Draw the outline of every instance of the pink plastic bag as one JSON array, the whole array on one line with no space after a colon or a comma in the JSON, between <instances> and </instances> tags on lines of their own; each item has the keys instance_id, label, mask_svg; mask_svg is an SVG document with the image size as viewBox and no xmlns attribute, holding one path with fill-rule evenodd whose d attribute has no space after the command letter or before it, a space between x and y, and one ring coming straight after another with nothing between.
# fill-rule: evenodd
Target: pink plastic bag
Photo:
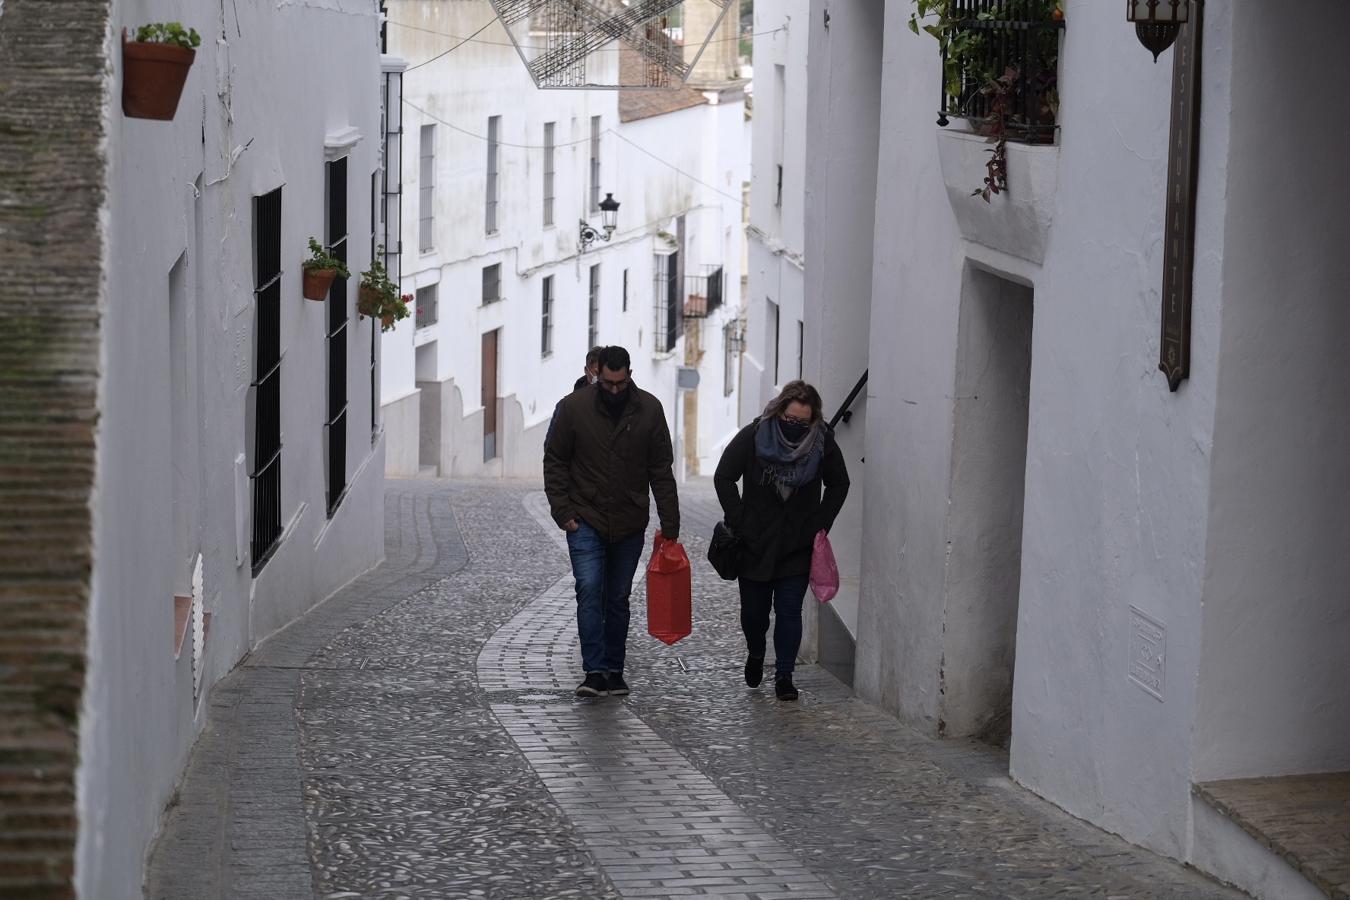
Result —
<instances>
[{"instance_id":1,"label":"pink plastic bag","mask_svg":"<svg viewBox=\"0 0 1350 900\"><path fill-rule=\"evenodd\" d=\"M809 581L812 592L820 602L827 603L836 596L839 588L839 572L834 554L826 532L822 530L815 535L809 577Z\"/></svg>"}]
</instances>

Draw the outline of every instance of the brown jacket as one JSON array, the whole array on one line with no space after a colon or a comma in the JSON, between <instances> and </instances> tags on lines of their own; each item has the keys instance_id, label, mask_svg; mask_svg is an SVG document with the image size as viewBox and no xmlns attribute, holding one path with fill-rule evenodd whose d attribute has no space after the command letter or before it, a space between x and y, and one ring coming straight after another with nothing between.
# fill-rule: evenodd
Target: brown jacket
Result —
<instances>
[{"instance_id":1,"label":"brown jacket","mask_svg":"<svg viewBox=\"0 0 1350 900\"><path fill-rule=\"evenodd\" d=\"M630 384L630 397L617 423L604 407L596 384L575 391L560 402L544 454L545 489L554 519L561 528L571 519L582 518L610 542L644 532L649 520L648 490L655 498L661 529L666 536L677 538L680 524L677 490L673 470L673 448L662 405L656 397Z\"/></svg>"}]
</instances>

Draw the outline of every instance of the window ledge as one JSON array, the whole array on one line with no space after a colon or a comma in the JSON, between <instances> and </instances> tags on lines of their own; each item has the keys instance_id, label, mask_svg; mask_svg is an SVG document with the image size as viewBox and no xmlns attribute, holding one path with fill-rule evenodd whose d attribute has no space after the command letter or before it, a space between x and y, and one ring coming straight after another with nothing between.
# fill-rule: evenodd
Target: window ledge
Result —
<instances>
[{"instance_id":1,"label":"window ledge","mask_svg":"<svg viewBox=\"0 0 1350 900\"><path fill-rule=\"evenodd\" d=\"M1007 144L1008 190L986 202L971 192L983 182L991 143L986 136L940 128L937 134L940 164L949 200L963 236L967 239L1039 265L1043 262L1046 244L1054 216L1059 150L1058 145Z\"/></svg>"}]
</instances>

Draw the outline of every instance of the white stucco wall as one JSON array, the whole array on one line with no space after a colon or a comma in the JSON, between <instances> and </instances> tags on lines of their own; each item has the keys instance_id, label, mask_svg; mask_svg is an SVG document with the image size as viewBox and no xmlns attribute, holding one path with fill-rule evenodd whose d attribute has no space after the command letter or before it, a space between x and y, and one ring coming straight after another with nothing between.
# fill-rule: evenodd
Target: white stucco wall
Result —
<instances>
[{"instance_id":1,"label":"white stucco wall","mask_svg":"<svg viewBox=\"0 0 1350 900\"><path fill-rule=\"evenodd\" d=\"M1346 451L1350 383L1343 354L1350 321L1346 284L1350 283L1349 235L1342 206L1350 191L1350 176L1339 162L1350 130L1342 120L1328 121L1323 112L1340 104L1336 88L1350 75L1350 61L1337 48L1337 36L1350 26L1350 8L1322 1L1304 17L1282 18L1274 8L1244 6L1234 11L1231 45L1235 61L1232 89L1232 161L1228 174L1222 335L1204 588L1203 645L1195 740L1197 780L1350 769L1350 681L1344 669L1350 642L1350 557L1344 550L1350 543L1350 455ZM1261 73L1282 72L1278 80Z\"/></svg>"},{"instance_id":2,"label":"white stucco wall","mask_svg":"<svg viewBox=\"0 0 1350 900\"><path fill-rule=\"evenodd\" d=\"M986 527L987 510L950 505L965 456L953 433L961 385L970 383L957 348L962 273L969 262L1034 288L1034 316L1011 761L1013 777L1070 811L1156 849L1182 856L1186 849L1195 680L1199 670L1200 606L1215 395L1227 150L1227 11L1211 10L1208 24L1191 379L1174 395L1156 368L1170 65L1154 65L1112 8L1071 7L1061 60L1060 149L1031 148L1023 172L1053 174L1022 227L1046 228L1043 246L1004 241L1006 210L948 189L951 140L932 125L940 71L931 38L910 34L900 14L887 19L872 311L862 593L857 682L860 691L926 728L942 732L968 713L955 689L977 662L959 652L971 635L951 603L967 572L950 552L952 541ZM1167 671L1162 703L1127 680L1132 606L1165 626ZM1013 181L1012 196L1032 185Z\"/></svg>"},{"instance_id":3,"label":"white stucco wall","mask_svg":"<svg viewBox=\"0 0 1350 900\"><path fill-rule=\"evenodd\" d=\"M806 157L807 147L807 62L809 54L809 0L787 0L781 3L759 4L754 11L754 56L756 65L750 193L746 347L742 362L742 391L739 417L743 424L755 418L783 383L796 377L797 322L804 322ZM777 305L780 325L776 344L769 301ZM777 166L783 166L783 185L779 204ZM780 366L775 378L775 352Z\"/></svg>"},{"instance_id":4,"label":"white stucco wall","mask_svg":"<svg viewBox=\"0 0 1350 900\"><path fill-rule=\"evenodd\" d=\"M543 463L536 449L555 404L581 373L588 342L589 267L600 265L600 309L596 342L625 345L632 356L635 382L661 399L673 430L677 426L675 372L685 359L683 339L670 354L653 350L653 254L670 246L657 232L676 234L676 215L686 215L686 275L701 274L705 264L725 267L725 307L703 322L697 451L699 468L710 472L721 446L736 429L736 403L723 395L722 324L740 309L740 194L748 163L742 128L743 103L736 97L630 123L620 123L616 91L537 91L512 47L472 41L442 60L409 72L404 79L404 290L438 284L439 323L416 334L416 382L455 382L463 421L440 423L442 437L454 443L455 474L539 475ZM447 39L431 32L468 35L494 16L489 2L441 4L412 0L391 5L390 48L414 65L448 48ZM498 395L519 405L519 429L501 432L502 460L486 465L469 450L475 428L481 448L481 335L501 328ZM588 211L590 117L601 116L601 185L621 203L618 229L610 242L599 242L577 255L578 220L601 221ZM418 138L422 124L436 124L435 250L418 253ZM501 115L498 233L484 232L488 117ZM543 226L543 123L556 122L554 225ZM385 365L408 371L410 319L384 338ZM552 350L541 354L542 283L552 275L554 296ZM502 301L481 304L482 269L495 262L502 266ZM481 34L483 41L506 41L496 25ZM628 276L627 306L623 301L625 269Z\"/></svg>"},{"instance_id":5,"label":"white stucco wall","mask_svg":"<svg viewBox=\"0 0 1350 900\"><path fill-rule=\"evenodd\" d=\"M120 51L110 77L103 346L88 673L80 735L78 889L83 897L139 898L144 855L200 725L204 702L193 703L190 636L180 659L174 658L174 595L190 588L191 561L200 551L210 631L202 660L207 687L231 668L258 641L383 557L382 444L370 441L369 323L352 323L349 334L347 469L350 493L331 521L325 517L323 434L325 380L324 305L300 297L300 266L309 236L324 233L325 140L352 128L361 136L349 152L350 263L354 272L368 264L370 174L377 166L379 35L373 6L364 3L236 9L196 1L174 15L204 35L173 123L124 118L120 108ZM282 518L292 529L258 581L250 577L247 477L239 490L235 458L244 455L248 385L253 376L253 197L282 185ZM137 4L114 4L109 41L116 47L122 31L154 18Z\"/></svg>"}]
</instances>

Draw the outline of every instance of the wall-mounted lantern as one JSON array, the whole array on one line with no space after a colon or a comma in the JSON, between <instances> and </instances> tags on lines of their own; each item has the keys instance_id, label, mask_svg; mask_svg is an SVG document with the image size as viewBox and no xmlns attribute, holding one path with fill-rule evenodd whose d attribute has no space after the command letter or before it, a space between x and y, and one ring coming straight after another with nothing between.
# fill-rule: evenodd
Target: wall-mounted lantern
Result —
<instances>
[{"instance_id":1,"label":"wall-mounted lantern","mask_svg":"<svg viewBox=\"0 0 1350 900\"><path fill-rule=\"evenodd\" d=\"M1174 44L1182 25L1186 24L1190 17L1191 0L1127 0L1127 20L1135 23L1137 36L1142 44L1153 53L1156 62L1160 54Z\"/></svg>"},{"instance_id":2,"label":"wall-mounted lantern","mask_svg":"<svg viewBox=\"0 0 1350 900\"><path fill-rule=\"evenodd\" d=\"M598 205L602 215L602 224L603 232L598 230L584 220L580 221L579 241L583 251L592 243L598 240L609 241L617 227L617 213L621 204L613 198L612 193L606 193L605 199L601 201Z\"/></svg>"}]
</instances>

